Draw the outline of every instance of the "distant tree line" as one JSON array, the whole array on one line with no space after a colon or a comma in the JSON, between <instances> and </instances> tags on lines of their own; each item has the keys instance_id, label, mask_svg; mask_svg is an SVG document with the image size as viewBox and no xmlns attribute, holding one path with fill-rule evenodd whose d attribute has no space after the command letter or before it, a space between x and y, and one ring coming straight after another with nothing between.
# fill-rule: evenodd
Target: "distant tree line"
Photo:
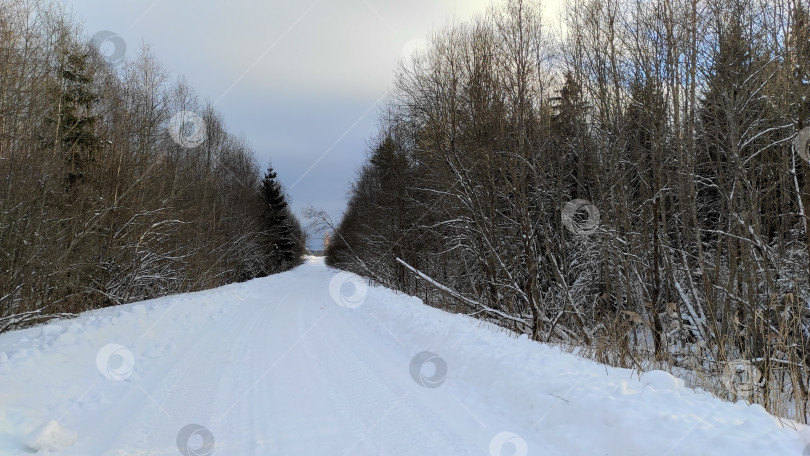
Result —
<instances>
[{"instance_id":1,"label":"distant tree line","mask_svg":"<svg viewBox=\"0 0 810 456\"><path fill-rule=\"evenodd\" d=\"M146 48L136 58L120 63L102 54L63 9L50 1L27 0L21 2L0 1L0 177L0 333L44 318L176 293L203 289L282 271L299 264L304 248L304 234L271 167L263 177L249 144L226 131L223 120L210 103L203 103L183 79L173 80Z\"/></svg>"},{"instance_id":2,"label":"distant tree line","mask_svg":"<svg viewBox=\"0 0 810 456\"><path fill-rule=\"evenodd\" d=\"M686 376L693 383L733 399L742 398L762 404L772 412L806 421L810 358L810 241L807 228L810 205L810 170L805 145L792 146L797 133L810 124L810 26L807 3L799 0L571 0L562 13L563 30L550 33L543 23L539 4L527 0L507 0L472 22L450 25L432 37L429 47L401 64L370 158L352 186L349 207L330 240L327 262L420 297L433 306L477 316L536 339L571 346L605 363L641 369L665 368Z\"/></svg>"}]
</instances>

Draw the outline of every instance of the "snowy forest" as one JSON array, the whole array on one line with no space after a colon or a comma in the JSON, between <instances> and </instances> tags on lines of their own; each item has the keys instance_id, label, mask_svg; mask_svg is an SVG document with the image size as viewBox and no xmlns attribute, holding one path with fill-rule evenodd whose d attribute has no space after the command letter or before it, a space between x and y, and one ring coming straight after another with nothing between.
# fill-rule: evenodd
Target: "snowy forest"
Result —
<instances>
[{"instance_id":1,"label":"snowy forest","mask_svg":"<svg viewBox=\"0 0 810 456\"><path fill-rule=\"evenodd\" d=\"M772 413L807 422L810 381L810 240L807 227L810 204L810 170L805 129L810 123L810 22L807 3L801 0L570 0L555 21L543 20L542 5L530 0L504 0L473 21L451 23L432 36L427 47L400 64L367 161L352 186L348 209L333 231L326 254L328 264L364 275L372 281L418 296L431 306L474 316L539 341L550 342L611 365L643 370L664 369L724 398L759 403Z\"/></svg>"},{"instance_id":2,"label":"snowy forest","mask_svg":"<svg viewBox=\"0 0 810 456\"><path fill-rule=\"evenodd\" d=\"M181 292L195 291L278 272L299 265L305 246L304 234L272 167L263 172L246 140L227 132L224 121L210 102L203 101L183 79L170 75L145 46L136 57L124 59L121 47L106 56L98 45L99 36L89 37L61 5L47 0L0 2L0 177L0 333L59 316Z\"/></svg>"}]
</instances>

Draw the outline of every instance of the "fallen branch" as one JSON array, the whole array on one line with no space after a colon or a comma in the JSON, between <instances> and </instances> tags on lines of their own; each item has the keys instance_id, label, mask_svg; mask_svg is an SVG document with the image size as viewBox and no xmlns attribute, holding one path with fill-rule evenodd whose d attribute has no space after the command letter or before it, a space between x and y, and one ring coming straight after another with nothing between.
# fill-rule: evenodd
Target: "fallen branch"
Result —
<instances>
[{"instance_id":1,"label":"fallen branch","mask_svg":"<svg viewBox=\"0 0 810 456\"><path fill-rule=\"evenodd\" d=\"M496 309L491 308L476 301L470 299L464 296L460 293L436 281L422 272L418 270L399 258L395 260L414 273L419 277L432 285L438 289L459 300L467 304L472 307L488 313L493 314L508 320L520 323L530 328L532 326L524 320L520 318L512 316Z\"/></svg>"}]
</instances>

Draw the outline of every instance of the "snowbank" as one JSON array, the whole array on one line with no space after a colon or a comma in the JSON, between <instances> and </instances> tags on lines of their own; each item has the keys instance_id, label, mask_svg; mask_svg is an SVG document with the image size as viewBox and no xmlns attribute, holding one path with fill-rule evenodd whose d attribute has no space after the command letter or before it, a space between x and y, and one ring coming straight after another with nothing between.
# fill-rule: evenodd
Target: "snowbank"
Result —
<instances>
[{"instance_id":1,"label":"snowbank","mask_svg":"<svg viewBox=\"0 0 810 456\"><path fill-rule=\"evenodd\" d=\"M395 335L402 343L438 354L448 365L445 386L456 388L479 404L495 404L506 414L515 417L516 429L508 430L524 438L542 442L543 449L530 448L529 454L588 455L780 455L799 456L810 441L810 428L786 420L781 420L769 414L759 405L725 402L706 392L685 388L683 381L665 372L655 371L645 373L640 377L632 370L613 368L561 351L557 348L531 341L524 335L517 339L465 315L453 315L424 305L418 298L394 294L385 288L371 287L361 312L368 312L388 328L379 337Z\"/></svg>"}]
</instances>

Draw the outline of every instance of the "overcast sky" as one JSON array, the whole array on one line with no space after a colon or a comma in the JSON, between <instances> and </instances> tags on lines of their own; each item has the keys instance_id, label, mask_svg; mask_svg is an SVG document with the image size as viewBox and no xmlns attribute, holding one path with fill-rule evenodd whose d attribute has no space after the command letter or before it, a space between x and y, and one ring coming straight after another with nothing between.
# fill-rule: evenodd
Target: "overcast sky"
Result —
<instances>
[{"instance_id":1,"label":"overcast sky","mask_svg":"<svg viewBox=\"0 0 810 456\"><path fill-rule=\"evenodd\" d=\"M230 132L243 135L254 148L263 169L271 160L291 198L292 208L300 215L308 204L327 210L337 223L345 206L348 187L366 156L370 137L374 134L378 104L392 83L394 70L401 55L450 19L463 20L485 10L490 0L309 0L287 1L234 0L221 1L191 0L62 0L84 25L89 35L106 29L120 35L127 44L127 58L135 57L144 42L173 75L184 75L201 97L216 101ZM309 244L318 247L319 239Z\"/></svg>"}]
</instances>

